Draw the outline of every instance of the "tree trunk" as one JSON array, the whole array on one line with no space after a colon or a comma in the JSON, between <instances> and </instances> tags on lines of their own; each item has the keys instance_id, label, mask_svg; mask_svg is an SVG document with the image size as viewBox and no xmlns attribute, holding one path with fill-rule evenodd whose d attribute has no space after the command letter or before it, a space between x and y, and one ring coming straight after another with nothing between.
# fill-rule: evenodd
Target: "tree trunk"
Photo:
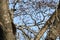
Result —
<instances>
[{"instance_id":1,"label":"tree trunk","mask_svg":"<svg viewBox=\"0 0 60 40\"><path fill-rule=\"evenodd\" d=\"M15 38L15 34L14 36L12 26L11 20L10 13L9 15L8 8L8 0L0 0L0 24L2 25L3 35L4 33L3 37L4 35L4 40L16 40Z\"/></svg>"},{"instance_id":2,"label":"tree trunk","mask_svg":"<svg viewBox=\"0 0 60 40\"><path fill-rule=\"evenodd\" d=\"M53 23L53 26L51 23L52 27L50 28L50 32L49 30L47 37L46 38L46 40L56 40L57 36L60 36L60 10L59 8L57 15L57 19L56 16ZM58 18L59 20L57 20Z\"/></svg>"}]
</instances>

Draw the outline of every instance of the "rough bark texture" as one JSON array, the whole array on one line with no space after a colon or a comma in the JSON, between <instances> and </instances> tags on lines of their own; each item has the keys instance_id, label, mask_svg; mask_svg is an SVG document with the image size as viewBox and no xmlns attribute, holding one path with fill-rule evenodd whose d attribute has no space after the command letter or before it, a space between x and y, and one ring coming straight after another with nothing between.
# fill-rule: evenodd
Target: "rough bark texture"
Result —
<instances>
[{"instance_id":1,"label":"rough bark texture","mask_svg":"<svg viewBox=\"0 0 60 40\"><path fill-rule=\"evenodd\" d=\"M60 10L58 10L57 17L56 19L56 16L52 25L51 23L52 27L51 26L50 30L47 36L46 40L56 40L57 36L60 36ZM58 19L59 19L59 20L58 21Z\"/></svg>"},{"instance_id":2,"label":"rough bark texture","mask_svg":"<svg viewBox=\"0 0 60 40\"><path fill-rule=\"evenodd\" d=\"M3 34L4 37L4 40L15 40L15 35L14 37L12 26L10 15L8 11L8 0L0 0L0 23L2 26L1 27L3 31L4 36ZM3 39L2 38L2 40L3 40Z\"/></svg>"}]
</instances>

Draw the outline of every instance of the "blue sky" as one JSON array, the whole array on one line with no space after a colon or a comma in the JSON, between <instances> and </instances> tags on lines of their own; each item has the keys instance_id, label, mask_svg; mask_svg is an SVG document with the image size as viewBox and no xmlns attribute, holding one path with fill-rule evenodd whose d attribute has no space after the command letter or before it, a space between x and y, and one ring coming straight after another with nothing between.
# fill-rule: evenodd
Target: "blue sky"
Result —
<instances>
[{"instance_id":1,"label":"blue sky","mask_svg":"<svg viewBox=\"0 0 60 40\"><path fill-rule=\"evenodd\" d=\"M42 1L42 0L31 0L29 5L27 5L27 2L28 0L20 0L23 1L23 2L19 3L16 4L15 9L17 9L17 11L14 12L15 14L19 14L20 16L14 17L13 22L14 22L14 24L18 25L19 26L19 25L25 25L26 22L26 26L32 26L32 27L30 27L30 30L32 30L35 31L36 33L38 33L40 29L39 28L42 28L42 26L44 26L45 23L49 18L52 13L56 10L54 8L51 8L47 6L41 6L42 7L36 10L35 10L35 7L36 5L32 5L32 1L35 1L35 4L36 4L36 2L38 2L38 1ZM23 35L23 32L21 30L17 30L17 33L19 32L19 34L20 35L19 38L21 38L19 40L26 40L24 38L27 38ZM28 30L22 30L25 31L28 36L34 37L34 34L32 34ZM42 37L41 40L44 40L45 37L46 37L48 30L44 34ZM41 25L39 25L39 28L36 25L35 26L33 26L35 21L36 21L36 23L41 24ZM9 5L9 9L13 9L13 6L14 4L11 4ZM23 12L23 11L21 11L21 8L23 9L23 8L28 8L28 9L24 9L25 11ZM13 3L13 0L10 0L9 3ZM55 2L58 2L59 0L54 0ZM51 0L47 0L49 3ZM44 19L44 21L43 22L41 22ZM26 15L23 15L23 14L26 14ZM38 23L38 22L41 22L41 23ZM44 23L44 24L41 24L41 23ZM25 4L24 2L26 2ZM21 6L23 6L22 8ZM32 6L34 6L32 7ZM31 18L31 17L33 17ZM34 18L32 19L32 18ZM33 19L35 19L33 20ZM36 20L34 21L34 20ZM25 21L23 22L23 21ZM45 0L46 1L46 0ZM34 7L34 8L33 8ZM42 11L42 12L41 12ZM30 15L29 15L30 14ZM44 18L45 18L45 19Z\"/></svg>"}]
</instances>

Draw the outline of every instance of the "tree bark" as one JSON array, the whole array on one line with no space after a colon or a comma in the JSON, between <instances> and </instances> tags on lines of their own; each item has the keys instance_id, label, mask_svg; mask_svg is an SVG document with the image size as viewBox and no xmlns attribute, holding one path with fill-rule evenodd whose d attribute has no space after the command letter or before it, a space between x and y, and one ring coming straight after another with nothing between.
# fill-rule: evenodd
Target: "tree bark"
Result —
<instances>
[{"instance_id":1,"label":"tree bark","mask_svg":"<svg viewBox=\"0 0 60 40\"><path fill-rule=\"evenodd\" d=\"M12 25L11 21L12 23L11 17L8 11L8 0L0 0L0 24L2 25L3 35L4 33L3 37L4 35L4 40L16 40L14 35L13 32Z\"/></svg>"},{"instance_id":2,"label":"tree bark","mask_svg":"<svg viewBox=\"0 0 60 40\"><path fill-rule=\"evenodd\" d=\"M59 12L60 14L60 9L58 10L56 11L58 11L57 16L57 18L55 18L52 26L50 29L50 31L49 31L47 36L46 39L47 40L56 40L57 36L60 36L60 16ZM58 17L59 21L57 19Z\"/></svg>"}]
</instances>

